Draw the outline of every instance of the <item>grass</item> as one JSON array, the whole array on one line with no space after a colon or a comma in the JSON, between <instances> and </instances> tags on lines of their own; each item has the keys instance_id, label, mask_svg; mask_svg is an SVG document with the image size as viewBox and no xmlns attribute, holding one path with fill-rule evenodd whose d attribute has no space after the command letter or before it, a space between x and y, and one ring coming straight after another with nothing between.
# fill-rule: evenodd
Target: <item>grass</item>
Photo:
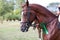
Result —
<instances>
[{"instance_id":1,"label":"grass","mask_svg":"<svg viewBox=\"0 0 60 40\"><path fill-rule=\"evenodd\" d=\"M30 28L28 32L24 32L24 33L20 31L20 22L18 21L12 22L14 21L10 22L11 21L7 22L5 20L3 24L0 24L0 40L38 40L38 35L37 30L33 31L33 28Z\"/></svg>"}]
</instances>

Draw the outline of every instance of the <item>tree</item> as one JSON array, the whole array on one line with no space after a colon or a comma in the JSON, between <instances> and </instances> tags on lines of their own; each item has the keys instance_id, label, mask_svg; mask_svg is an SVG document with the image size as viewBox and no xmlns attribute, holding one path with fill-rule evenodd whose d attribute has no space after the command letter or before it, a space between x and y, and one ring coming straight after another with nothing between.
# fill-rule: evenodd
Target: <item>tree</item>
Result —
<instances>
[{"instance_id":1,"label":"tree","mask_svg":"<svg viewBox=\"0 0 60 40\"><path fill-rule=\"evenodd\" d=\"M10 11L14 10L14 4L11 0L11 2L9 2L6 0L0 0L0 16L2 16L9 12L12 12Z\"/></svg>"},{"instance_id":2,"label":"tree","mask_svg":"<svg viewBox=\"0 0 60 40\"><path fill-rule=\"evenodd\" d=\"M7 0L0 0L0 16L2 19L0 19L1 21L3 21L5 17L4 17L7 13L11 13L14 10L14 1L10 0L10 1L7 1ZM3 20L2 19L3 19Z\"/></svg>"},{"instance_id":3,"label":"tree","mask_svg":"<svg viewBox=\"0 0 60 40\"><path fill-rule=\"evenodd\" d=\"M22 4L20 3L25 1L23 0L0 0L0 17L1 15L3 19L4 16L5 19L9 19L10 16L10 19L20 19L20 17L19 17L21 13L22 9L20 4Z\"/></svg>"}]
</instances>

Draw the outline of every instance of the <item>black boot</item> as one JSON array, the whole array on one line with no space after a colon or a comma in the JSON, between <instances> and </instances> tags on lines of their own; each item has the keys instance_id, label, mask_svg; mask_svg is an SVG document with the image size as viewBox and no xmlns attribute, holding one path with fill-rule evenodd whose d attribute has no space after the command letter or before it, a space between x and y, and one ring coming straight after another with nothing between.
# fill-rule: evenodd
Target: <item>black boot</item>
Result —
<instances>
[{"instance_id":1,"label":"black boot","mask_svg":"<svg viewBox=\"0 0 60 40\"><path fill-rule=\"evenodd\" d=\"M58 22L58 29L60 29L60 22Z\"/></svg>"}]
</instances>

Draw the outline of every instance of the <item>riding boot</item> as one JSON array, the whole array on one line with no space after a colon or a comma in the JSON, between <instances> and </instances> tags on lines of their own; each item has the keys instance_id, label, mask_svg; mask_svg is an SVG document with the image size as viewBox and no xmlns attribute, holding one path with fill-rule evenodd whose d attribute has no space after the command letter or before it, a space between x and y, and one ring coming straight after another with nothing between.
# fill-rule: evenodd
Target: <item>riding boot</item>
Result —
<instances>
[{"instance_id":1,"label":"riding boot","mask_svg":"<svg viewBox=\"0 0 60 40\"><path fill-rule=\"evenodd\" d=\"M60 22L58 22L58 29L60 29Z\"/></svg>"}]
</instances>

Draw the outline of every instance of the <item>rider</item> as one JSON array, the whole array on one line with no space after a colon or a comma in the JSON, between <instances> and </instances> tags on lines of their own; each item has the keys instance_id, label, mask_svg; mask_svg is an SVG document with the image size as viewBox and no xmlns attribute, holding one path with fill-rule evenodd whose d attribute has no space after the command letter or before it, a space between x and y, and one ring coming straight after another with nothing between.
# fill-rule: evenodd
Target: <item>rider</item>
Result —
<instances>
[{"instance_id":1,"label":"rider","mask_svg":"<svg viewBox=\"0 0 60 40\"><path fill-rule=\"evenodd\" d=\"M60 5L58 5L58 13L57 11L58 19L59 23L58 24L59 30L60 28Z\"/></svg>"}]
</instances>

